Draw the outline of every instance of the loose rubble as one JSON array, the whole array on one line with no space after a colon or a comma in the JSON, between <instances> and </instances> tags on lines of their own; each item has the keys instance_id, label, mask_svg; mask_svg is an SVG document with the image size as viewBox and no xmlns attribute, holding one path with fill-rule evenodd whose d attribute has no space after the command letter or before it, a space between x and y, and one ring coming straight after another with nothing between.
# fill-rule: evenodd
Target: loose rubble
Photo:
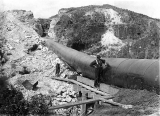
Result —
<instances>
[{"instance_id":1,"label":"loose rubble","mask_svg":"<svg viewBox=\"0 0 160 116\"><path fill-rule=\"evenodd\" d=\"M3 67L5 71L4 71L6 76L9 77L9 83L22 92L25 99L29 101L30 100L32 96L39 95L43 95L51 97L48 101L49 104L50 102L50 106L64 104L77 101L76 96L75 97L76 93L73 91L73 87L72 85L65 82L62 82L51 79L51 78L55 76L55 69L56 63L60 63L61 67L61 70L59 78L67 77L65 76L74 74L74 72L68 70L64 63L57 57L57 55L50 51L42 44L43 40L37 33L30 25L26 25L19 20L15 17L13 12L6 12L5 15L6 15L6 19L4 25L4 32L6 39L7 43L5 46L7 53L9 53L12 55L8 55L9 60ZM22 84L22 83L27 80L32 84L33 84L38 81L37 90L35 91L26 89ZM55 113L60 114L66 115L71 109L71 108L67 109L60 109L55 111Z\"/></svg>"}]
</instances>

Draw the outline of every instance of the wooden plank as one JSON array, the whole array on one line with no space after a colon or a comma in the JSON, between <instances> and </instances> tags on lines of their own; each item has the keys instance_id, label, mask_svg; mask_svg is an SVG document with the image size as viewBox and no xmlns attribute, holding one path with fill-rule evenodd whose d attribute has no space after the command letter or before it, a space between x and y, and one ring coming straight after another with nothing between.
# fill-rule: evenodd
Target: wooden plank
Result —
<instances>
[{"instance_id":1,"label":"wooden plank","mask_svg":"<svg viewBox=\"0 0 160 116\"><path fill-rule=\"evenodd\" d=\"M91 91L83 87L81 87L81 89L82 93L86 93L87 94L91 92Z\"/></svg>"},{"instance_id":2,"label":"wooden plank","mask_svg":"<svg viewBox=\"0 0 160 116\"><path fill-rule=\"evenodd\" d=\"M100 90L104 92L108 93L112 95L116 94L119 90L119 89L112 87L109 85L102 83L100 83ZM78 76L77 77L77 81L78 81L87 85L94 87L94 80L89 79L84 77Z\"/></svg>"},{"instance_id":3,"label":"wooden plank","mask_svg":"<svg viewBox=\"0 0 160 116\"><path fill-rule=\"evenodd\" d=\"M92 98L94 98L94 94L96 93L92 92L90 94L91 99Z\"/></svg>"},{"instance_id":4,"label":"wooden plank","mask_svg":"<svg viewBox=\"0 0 160 116\"><path fill-rule=\"evenodd\" d=\"M96 101L94 104L94 109L97 109L97 107L99 103L99 101ZM94 93L93 94L93 99L96 99L98 97L100 97L96 95L98 94Z\"/></svg>"},{"instance_id":5,"label":"wooden plank","mask_svg":"<svg viewBox=\"0 0 160 116\"><path fill-rule=\"evenodd\" d=\"M77 84L83 87L85 87L85 88L90 90L94 92L105 96L103 97L102 97L94 99L87 100L81 101L75 103L71 103L57 106L49 108L49 112L51 110L62 108L66 108L79 105L91 103L99 101L105 101L103 102L108 103L114 105L119 106L126 109L131 108L132 108L132 105L126 105L115 102L110 100L105 100L107 99L105 98L110 99L114 97L108 94L97 90L81 83L74 80L66 79L65 79L54 77L55 78L51 78L54 79L64 81L71 82L75 84Z\"/></svg>"},{"instance_id":6,"label":"wooden plank","mask_svg":"<svg viewBox=\"0 0 160 116\"><path fill-rule=\"evenodd\" d=\"M73 84L73 90L76 92L78 92L78 85L77 84Z\"/></svg>"},{"instance_id":7,"label":"wooden plank","mask_svg":"<svg viewBox=\"0 0 160 116\"><path fill-rule=\"evenodd\" d=\"M113 96L109 94L98 90L95 88L93 88L84 84L81 83L74 80L68 79L66 79L54 77L51 79L54 79L62 81L71 82L75 84L77 84L83 87L96 93L100 94L104 96Z\"/></svg>"},{"instance_id":8,"label":"wooden plank","mask_svg":"<svg viewBox=\"0 0 160 116\"><path fill-rule=\"evenodd\" d=\"M90 91L88 95L89 98L93 98L93 92Z\"/></svg>"},{"instance_id":9,"label":"wooden plank","mask_svg":"<svg viewBox=\"0 0 160 116\"><path fill-rule=\"evenodd\" d=\"M112 96L110 94L103 92L91 87L81 83L74 80L71 80L71 82L76 83L81 86L96 93L106 96Z\"/></svg>"},{"instance_id":10,"label":"wooden plank","mask_svg":"<svg viewBox=\"0 0 160 116\"><path fill-rule=\"evenodd\" d=\"M80 83L85 83L85 84L90 86L93 87L94 87L94 80L89 79L84 77L78 76L77 77L77 81L82 82Z\"/></svg>"},{"instance_id":11,"label":"wooden plank","mask_svg":"<svg viewBox=\"0 0 160 116\"><path fill-rule=\"evenodd\" d=\"M112 99L108 100L104 99L105 98L100 98L101 100L102 101L106 103L108 103L114 105L119 106L123 108L128 109L134 107L131 105L126 105L112 101Z\"/></svg>"},{"instance_id":12,"label":"wooden plank","mask_svg":"<svg viewBox=\"0 0 160 116\"><path fill-rule=\"evenodd\" d=\"M77 84L77 92L81 91L81 89L82 87Z\"/></svg>"},{"instance_id":13,"label":"wooden plank","mask_svg":"<svg viewBox=\"0 0 160 116\"><path fill-rule=\"evenodd\" d=\"M50 107L49 110L59 109L62 108L66 108L79 105L91 103L102 100L102 98L106 99L110 99L114 97L112 97L108 96L110 97L106 96L104 97L95 99L91 99L77 102L71 103L60 105L54 107Z\"/></svg>"},{"instance_id":14,"label":"wooden plank","mask_svg":"<svg viewBox=\"0 0 160 116\"><path fill-rule=\"evenodd\" d=\"M88 98L91 98L89 99L93 98L93 93L94 92L90 91L88 93Z\"/></svg>"},{"instance_id":15,"label":"wooden plank","mask_svg":"<svg viewBox=\"0 0 160 116\"><path fill-rule=\"evenodd\" d=\"M94 98L93 96L94 99L98 98L102 98L104 97L98 94L94 94ZM96 103L101 105L103 103L100 101L96 101L98 102Z\"/></svg>"}]
</instances>

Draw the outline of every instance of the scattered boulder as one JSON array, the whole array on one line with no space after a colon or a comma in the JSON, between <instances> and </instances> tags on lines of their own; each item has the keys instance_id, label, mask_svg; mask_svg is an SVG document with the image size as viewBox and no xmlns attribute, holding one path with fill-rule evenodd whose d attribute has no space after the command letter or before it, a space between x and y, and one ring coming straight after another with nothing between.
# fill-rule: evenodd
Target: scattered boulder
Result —
<instances>
[{"instance_id":1,"label":"scattered boulder","mask_svg":"<svg viewBox=\"0 0 160 116\"><path fill-rule=\"evenodd\" d=\"M69 96L68 96L65 98L66 102L70 103L72 100L73 99Z\"/></svg>"},{"instance_id":2,"label":"scattered boulder","mask_svg":"<svg viewBox=\"0 0 160 116\"><path fill-rule=\"evenodd\" d=\"M31 72L25 65L21 71L19 71L19 74L23 75L27 74L31 74L29 73Z\"/></svg>"},{"instance_id":3,"label":"scattered boulder","mask_svg":"<svg viewBox=\"0 0 160 116\"><path fill-rule=\"evenodd\" d=\"M38 44L34 44L33 46L28 49L28 53L32 52L36 50L37 50L37 49L39 45Z\"/></svg>"}]
</instances>

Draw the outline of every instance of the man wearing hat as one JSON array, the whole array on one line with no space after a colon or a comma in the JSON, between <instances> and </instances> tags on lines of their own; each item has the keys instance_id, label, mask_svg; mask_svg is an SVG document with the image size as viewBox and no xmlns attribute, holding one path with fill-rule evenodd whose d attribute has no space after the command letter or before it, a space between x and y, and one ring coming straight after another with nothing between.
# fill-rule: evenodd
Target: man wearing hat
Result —
<instances>
[{"instance_id":1,"label":"man wearing hat","mask_svg":"<svg viewBox=\"0 0 160 116\"><path fill-rule=\"evenodd\" d=\"M100 55L97 55L96 61L95 59L93 62L91 62L90 66L94 68L95 68L95 77L94 86L97 88L99 88L100 84L99 85L100 79L101 75L102 77L103 69L102 64L105 64L105 60L103 59L101 59Z\"/></svg>"}]
</instances>

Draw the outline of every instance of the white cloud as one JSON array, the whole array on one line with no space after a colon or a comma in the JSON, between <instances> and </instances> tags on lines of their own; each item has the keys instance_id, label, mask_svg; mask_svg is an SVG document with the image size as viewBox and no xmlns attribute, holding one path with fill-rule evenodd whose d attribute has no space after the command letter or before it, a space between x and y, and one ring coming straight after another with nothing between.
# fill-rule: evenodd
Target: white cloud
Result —
<instances>
[{"instance_id":1,"label":"white cloud","mask_svg":"<svg viewBox=\"0 0 160 116\"><path fill-rule=\"evenodd\" d=\"M56 14L57 14L59 9L64 8L75 7L91 5L96 5L109 4L126 9L127 9L144 14L154 18L160 18L159 12L160 10L159 4L159 0L0 0L4 2L4 9L7 10L17 9L30 10L34 13L35 18L40 17L47 18ZM2 6L1 4L0 7Z\"/></svg>"}]
</instances>

